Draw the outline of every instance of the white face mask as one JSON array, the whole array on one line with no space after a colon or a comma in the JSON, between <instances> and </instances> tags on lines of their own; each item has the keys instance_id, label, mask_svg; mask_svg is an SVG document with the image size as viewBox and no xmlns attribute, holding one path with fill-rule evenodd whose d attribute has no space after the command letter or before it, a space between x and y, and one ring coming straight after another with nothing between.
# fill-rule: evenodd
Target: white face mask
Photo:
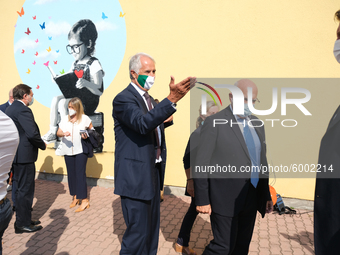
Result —
<instances>
[{"instance_id":1,"label":"white face mask","mask_svg":"<svg viewBox=\"0 0 340 255\"><path fill-rule=\"evenodd\" d=\"M244 106L244 114L239 116L243 117L247 117L251 115L252 113L249 108L247 103L245 103Z\"/></svg>"},{"instance_id":2,"label":"white face mask","mask_svg":"<svg viewBox=\"0 0 340 255\"><path fill-rule=\"evenodd\" d=\"M339 64L340 62L340 40L336 40L334 45L334 49L333 50L334 56L338 62Z\"/></svg>"},{"instance_id":3,"label":"white face mask","mask_svg":"<svg viewBox=\"0 0 340 255\"><path fill-rule=\"evenodd\" d=\"M252 113L249 108L248 105L248 103L244 103L244 114L241 114L238 116L246 118L247 117L251 115ZM233 99L231 99L232 104L233 103ZM253 107L255 106L253 103Z\"/></svg>"},{"instance_id":4,"label":"white face mask","mask_svg":"<svg viewBox=\"0 0 340 255\"><path fill-rule=\"evenodd\" d=\"M34 98L32 97L31 96L32 100L29 102L29 106L31 106L34 102Z\"/></svg>"},{"instance_id":5,"label":"white face mask","mask_svg":"<svg viewBox=\"0 0 340 255\"><path fill-rule=\"evenodd\" d=\"M152 76L148 76L147 80L146 80L144 88L149 90L153 86L155 79L156 78Z\"/></svg>"},{"instance_id":6,"label":"white face mask","mask_svg":"<svg viewBox=\"0 0 340 255\"><path fill-rule=\"evenodd\" d=\"M69 111L69 116L72 116L76 114L76 110L68 108L70 109L68 109Z\"/></svg>"}]
</instances>

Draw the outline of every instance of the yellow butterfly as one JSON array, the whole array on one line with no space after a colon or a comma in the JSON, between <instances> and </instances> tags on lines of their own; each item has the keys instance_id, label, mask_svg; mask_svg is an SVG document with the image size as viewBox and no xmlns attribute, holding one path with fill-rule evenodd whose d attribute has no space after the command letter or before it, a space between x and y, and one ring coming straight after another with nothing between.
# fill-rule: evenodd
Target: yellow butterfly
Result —
<instances>
[{"instance_id":1,"label":"yellow butterfly","mask_svg":"<svg viewBox=\"0 0 340 255\"><path fill-rule=\"evenodd\" d=\"M124 17L126 13L122 14L122 12L120 12L120 17Z\"/></svg>"},{"instance_id":2,"label":"yellow butterfly","mask_svg":"<svg viewBox=\"0 0 340 255\"><path fill-rule=\"evenodd\" d=\"M29 71L25 73L30 74L31 70L30 72L30 69L27 70Z\"/></svg>"},{"instance_id":3,"label":"yellow butterfly","mask_svg":"<svg viewBox=\"0 0 340 255\"><path fill-rule=\"evenodd\" d=\"M47 48L49 49L45 49L49 52L51 51L51 47Z\"/></svg>"}]
</instances>

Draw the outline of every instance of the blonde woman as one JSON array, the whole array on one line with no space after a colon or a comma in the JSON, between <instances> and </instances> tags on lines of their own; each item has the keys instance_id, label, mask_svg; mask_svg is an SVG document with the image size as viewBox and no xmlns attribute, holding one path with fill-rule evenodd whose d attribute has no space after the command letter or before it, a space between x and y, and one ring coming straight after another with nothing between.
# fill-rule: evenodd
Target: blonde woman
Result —
<instances>
[{"instance_id":1,"label":"blonde woman","mask_svg":"<svg viewBox=\"0 0 340 255\"><path fill-rule=\"evenodd\" d=\"M73 198L70 208L74 207L78 204L80 204L79 208L74 212L81 212L90 207L90 204L87 195L86 172L86 166L88 155L83 152L82 139L87 139L87 129L92 129L93 127L90 118L85 114L81 100L76 97L70 100L68 106L69 115L65 116L59 123L59 128L57 132L57 136L63 138L56 152L57 155L64 155L67 170L69 190Z\"/></svg>"}]
</instances>

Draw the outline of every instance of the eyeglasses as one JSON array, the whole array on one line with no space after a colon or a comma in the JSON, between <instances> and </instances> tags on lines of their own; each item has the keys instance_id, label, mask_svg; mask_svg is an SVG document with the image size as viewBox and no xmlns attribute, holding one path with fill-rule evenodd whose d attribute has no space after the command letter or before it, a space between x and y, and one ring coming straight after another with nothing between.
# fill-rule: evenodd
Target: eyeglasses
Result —
<instances>
[{"instance_id":1,"label":"eyeglasses","mask_svg":"<svg viewBox=\"0 0 340 255\"><path fill-rule=\"evenodd\" d=\"M82 44L77 44L70 46L72 45L67 45L66 48L68 53L70 54L74 53L79 54L80 52L80 46L84 44L85 43L80 43Z\"/></svg>"},{"instance_id":2,"label":"eyeglasses","mask_svg":"<svg viewBox=\"0 0 340 255\"><path fill-rule=\"evenodd\" d=\"M256 102L260 103L260 101L257 97L256 99L253 99L252 102L254 105ZM247 103L248 102L248 98L244 98L244 102Z\"/></svg>"}]
</instances>

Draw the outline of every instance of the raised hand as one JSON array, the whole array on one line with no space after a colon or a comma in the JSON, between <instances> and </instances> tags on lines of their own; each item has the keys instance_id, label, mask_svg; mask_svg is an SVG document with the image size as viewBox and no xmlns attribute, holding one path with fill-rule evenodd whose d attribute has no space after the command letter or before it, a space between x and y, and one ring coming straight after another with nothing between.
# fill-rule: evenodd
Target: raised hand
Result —
<instances>
[{"instance_id":1,"label":"raised hand","mask_svg":"<svg viewBox=\"0 0 340 255\"><path fill-rule=\"evenodd\" d=\"M176 84L175 85L175 80L173 76L171 76L171 80L169 85L170 91L170 93L168 97L167 97L171 102L176 103L187 94L187 93L190 89L192 84L193 84L193 79L197 79L194 77L188 77L180 82Z\"/></svg>"}]
</instances>

